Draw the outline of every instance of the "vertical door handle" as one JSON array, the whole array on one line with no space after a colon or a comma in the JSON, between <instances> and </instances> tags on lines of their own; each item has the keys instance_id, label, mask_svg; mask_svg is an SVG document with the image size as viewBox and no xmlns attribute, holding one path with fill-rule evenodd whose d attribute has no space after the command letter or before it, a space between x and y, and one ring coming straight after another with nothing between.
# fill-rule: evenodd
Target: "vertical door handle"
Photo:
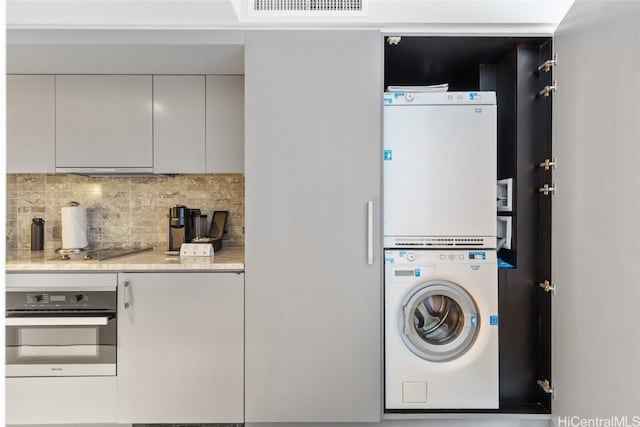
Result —
<instances>
[{"instance_id":1,"label":"vertical door handle","mask_svg":"<svg viewBox=\"0 0 640 427\"><path fill-rule=\"evenodd\" d=\"M367 249L367 261L368 265L373 265L373 200L367 201L367 242L368 240Z\"/></svg>"},{"instance_id":2,"label":"vertical door handle","mask_svg":"<svg viewBox=\"0 0 640 427\"><path fill-rule=\"evenodd\" d=\"M125 281L124 283L123 281L124 293L124 308L128 310L131 306L131 287L129 282Z\"/></svg>"}]
</instances>

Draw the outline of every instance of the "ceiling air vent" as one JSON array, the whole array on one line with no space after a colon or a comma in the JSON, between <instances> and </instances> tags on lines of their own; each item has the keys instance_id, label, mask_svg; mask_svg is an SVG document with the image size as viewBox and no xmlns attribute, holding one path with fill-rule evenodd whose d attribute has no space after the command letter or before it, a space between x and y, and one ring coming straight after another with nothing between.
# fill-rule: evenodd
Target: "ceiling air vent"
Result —
<instances>
[{"instance_id":1,"label":"ceiling air vent","mask_svg":"<svg viewBox=\"0 0 640 427\"><path fill-rule=\"evenodd\" d=\"M339 12L363 12L363 0L253 0L253 8L252 12L260 13L261 12L300 12L304 13Z\"/></svg>"}]
</instances>

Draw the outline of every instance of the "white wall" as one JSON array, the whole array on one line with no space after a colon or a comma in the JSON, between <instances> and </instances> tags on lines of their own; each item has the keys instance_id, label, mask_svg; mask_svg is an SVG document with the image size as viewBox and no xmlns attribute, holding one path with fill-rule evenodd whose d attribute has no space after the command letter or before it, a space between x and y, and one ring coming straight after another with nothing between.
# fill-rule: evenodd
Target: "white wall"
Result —
<instances>
[{"instance_id":1,"label":"white wall","mask_svg":"<svg viewBox=\"0 0 640 427\"><path fill-rule=\"evenodd\" d=\"M7 37L7 69L8 73L27 74L65 74L69 73L92 74L244 74L244 30L190 31L173 30L169 31L139 30L9 30Z\"/></svg>"},{"instance_id":2,"label":"white wall","mask_svg":"<svg viewBox=\"0 0 640 427\"><path fill-rule=\"evenodd\" d=\"M7 48L7 72L15 74L224 74L244 74L244 47L239 45L181 45L98 45L76 44L72 45L38 44L9 44Z\"/></svg>"}]
</instances>

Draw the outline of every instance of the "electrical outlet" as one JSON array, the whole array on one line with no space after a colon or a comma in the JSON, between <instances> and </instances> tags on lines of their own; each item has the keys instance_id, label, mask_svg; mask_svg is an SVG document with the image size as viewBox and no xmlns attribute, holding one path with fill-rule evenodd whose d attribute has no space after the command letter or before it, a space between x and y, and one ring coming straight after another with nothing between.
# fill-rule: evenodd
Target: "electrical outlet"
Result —
<instances>
[{"instance_id":1,"label":"electrical outlet","mask_svg":"<svg viewBox=\"0 0 640 427\"><path fill-rule=\"evenodd\" d=\"M181 245L180 254L181 257L212 257L214 253L213 247L211 243L206 244L200 243L184 243Z\"/></svg>"}]
</instances>

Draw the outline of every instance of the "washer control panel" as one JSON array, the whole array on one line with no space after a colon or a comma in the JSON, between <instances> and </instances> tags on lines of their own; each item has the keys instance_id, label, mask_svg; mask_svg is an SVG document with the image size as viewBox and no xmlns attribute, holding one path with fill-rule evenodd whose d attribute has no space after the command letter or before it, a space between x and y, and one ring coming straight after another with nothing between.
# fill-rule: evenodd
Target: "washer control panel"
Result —
<instances>
[{"instance_id":1,"label":"washer control panel","mask_svg":"<svg viewBox=\"0 0 640 427\"><path fill-rule=\"evenodd\" d=\"M390 250L385 250L385 264L405 264L409 265L422 264L441 264L460 263L469 264L496 263L496 255L495 251L485 250L451 250L447 251L435 250Z\"/></svg>"}]
</instances>

